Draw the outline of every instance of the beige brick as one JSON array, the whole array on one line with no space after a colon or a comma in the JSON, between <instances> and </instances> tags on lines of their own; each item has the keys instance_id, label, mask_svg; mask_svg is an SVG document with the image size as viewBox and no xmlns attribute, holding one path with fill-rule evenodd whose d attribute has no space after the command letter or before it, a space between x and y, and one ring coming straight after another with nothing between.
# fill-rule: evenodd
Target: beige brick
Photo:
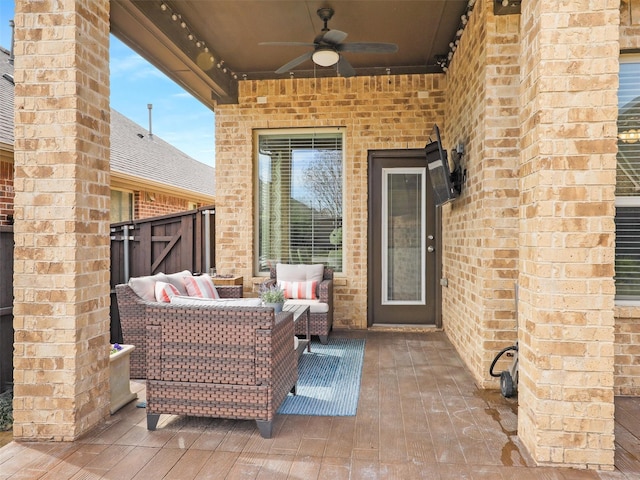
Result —
<instances>
[{"instance_id":1,"label":"beige brick","mask_svg":"<svg viewBox=\"0 0 640 480\"><path fill-rule=\"evenodd\" d=\"M28 2L16 1L16 77L15 100L20 107L15 126L14 182L16 207L14 280L16 341L15 348L14 438L26 440L74 440L108 415L108 381L101 371L106 369L109 303L108 276L109 255L108 232L108 170L108 86L98 85L89 79L108 76L108 0L87 0L57 4L53 13L50 2ZM85 126L107 134L93 144L79 140L78 136L88 136ZM82 351L88 343L96 350L92 355L83 356ZM91 32L91 46L83 40L84 32ZM78 28L83 29L83 35L75 35ZM92 282L103 284L97 290ZM101 112L107 112L103 121Z\"/></svg>"}]
</instances>

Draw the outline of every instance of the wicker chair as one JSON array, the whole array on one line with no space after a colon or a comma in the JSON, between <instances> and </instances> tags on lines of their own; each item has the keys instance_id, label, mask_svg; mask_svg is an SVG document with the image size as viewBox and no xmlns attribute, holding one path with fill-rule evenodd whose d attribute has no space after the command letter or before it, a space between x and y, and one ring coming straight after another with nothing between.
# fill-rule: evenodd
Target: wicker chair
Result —
<instances>
[{"instance_id":1,"label":"wicker chair","mask_svg":"<svg viewBox=\"0 0 640 480\"><path fill-rule=\"evenodd\" d=\"M155 430L160 414L190 415L195 416L255 420L262 437L271 438L273 417L289 391L294 391L298 376L297 356L293 347L294 326L291 312L275 314L271 307L196 307L165 304L147 305L147 379L146 383L147 409L147 426L149 430Z\"/></svg>"},{"instance_id":2,"label":"wicker chair","mask_svg":"<svg viewBox=\"0 0 640 480\"><path fill-rule=\"evenodd\" d=\"M123 338L125 344L133 344L136 348L131 354L130 362L131 378L136 379L144 379L147 377L146 372L146 351L145 328L147 314L145 310L148 306L155 305L155 303L145 300L136 294L128 284L120 284L115 286L119 314ZM242 298L243 294L243 288L241 284L237 286L215 286L221 298Z\"/></svg>"},{"instance_id":3,"label":"wicker chair","mask_svg":"<svg viewBox=\"0 0 640 480\"><path fill-rule=\"evenodd\" d=\"M310 334L318 336L321 344L327 344L329 334L332 329L333 319L333 269L324 266L323 275L323 280L318 283L317 290L318 301L310 301ZM278 280L277 275L277 266L270 268L270 279L263 282L263 288L268 288L276 284ZM305 335L306 331L303 322L298 322L296 326L296 335ZM326 304L326 308L320 308L316 312L316 307L325 306L322 304ZM298 300L294 302L305 302Z\"/></svg>"}]
</instances>

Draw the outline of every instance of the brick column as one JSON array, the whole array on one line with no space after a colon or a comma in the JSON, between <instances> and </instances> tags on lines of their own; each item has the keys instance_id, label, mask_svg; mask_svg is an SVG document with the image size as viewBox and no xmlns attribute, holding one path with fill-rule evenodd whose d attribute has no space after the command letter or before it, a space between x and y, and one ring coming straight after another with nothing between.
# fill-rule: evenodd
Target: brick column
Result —
<instances>
[{"instance_id":1,"label":"brick column","mask_svg":"<svg viewBox=\"0 0 640 480\"><path fill-rule=\"evenodd\" d=\"M108 336L109 326L109 51L109 0L73 0L43 1L17 0L15 14L15 108L15 218L14 317L15 339L14 368L14 438L21 440L74 440L109 414Z\"/></svg>"},{"instance_id":2,"label":"brick column","mask_svg":"<svg viewBox=\"0 0 640 480\"><path fill-rule=\"evenodd\" d=\"M520 364L518 435L538 464L553 464L581 468L612 469L614 462L614 282L614 195L616 158L619 14L617 1L598 2L598 10L593 8L594 2L559 2L555 0L537 0L522 3L522 86L521 93L522 149L521 158L519 354Z\"/></svg>"}]
</instances>

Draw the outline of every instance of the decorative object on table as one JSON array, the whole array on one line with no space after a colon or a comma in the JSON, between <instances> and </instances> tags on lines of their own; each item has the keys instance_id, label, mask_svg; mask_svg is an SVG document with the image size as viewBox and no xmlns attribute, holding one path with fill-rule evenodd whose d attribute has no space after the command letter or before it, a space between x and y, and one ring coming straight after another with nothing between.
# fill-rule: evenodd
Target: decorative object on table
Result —
<instances>
[{"instance_id":1,"label":"decorative object on table","mask_svg":"<svg viewBox=\"0 0 640 480\"><path fill-rule=\"evenodd\" d=\"M314 341L311 352L305 352L299 359L298 370L299 376L295 395L288 395L278 410L279 414L307 415L318 416L355 416L357 411L365 343L365 339L349 339L332 337L326 345Z\"/></svg>"},{"instance_id":2,"label":"decorative object on table","mask_svg":"<svg viewBox=\"0 0 640 480\"><path fill-rule=\"evenodd\" d=\"M128 403L137 398L136 394L131 392L130 387L130 354L135 349L135 345L121 345L116 343L111 345L110 354L110 388L111 392L110 407L110 414L114 413Z\"/></svg>"},{"instance_id":3,"label":"decorative object on table","mask_svg":"<svg viewBox=\"0 0 640 480\"><path fill-rule=\"evenodd\" d=\"M274 312L277 313L281 312L285 301L285 297L284 290L280 286L276 285L267 286L261 285L260 296L266 307L270 307L274 308Z\"/></svg>"}]
</instances>

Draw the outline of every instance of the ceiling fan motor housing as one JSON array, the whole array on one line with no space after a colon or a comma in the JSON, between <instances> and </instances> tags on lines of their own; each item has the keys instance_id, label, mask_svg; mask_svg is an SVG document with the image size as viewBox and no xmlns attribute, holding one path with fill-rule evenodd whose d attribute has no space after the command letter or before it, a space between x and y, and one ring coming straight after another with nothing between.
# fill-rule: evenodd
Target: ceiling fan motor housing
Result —
<instances>
[{"instance_id":1,"label":"ceiling fan motor housing","mask_svg":"<svg viewBox=\"0 0 640 480\"><path fill-rule=\"evenodd\" d=\"M341 52L364 53L396 53L397 45L389 43L358 42L349 44L342 43L348 34L337 30L329 30L328 23L335 13L332 7L324 7L317 10L317 14L324 23L322 33L317 36L312 44L306 44L299 42L265 42L260 45L284 45L299 46L306 45L313 47L313 51L308 52L292 60L275 71L279 74L289 72L299 65L309 60L322 67L336 66L337 73L344 77L351 77L356 75L356 71Z\"/></svg>"}]
</instances>

